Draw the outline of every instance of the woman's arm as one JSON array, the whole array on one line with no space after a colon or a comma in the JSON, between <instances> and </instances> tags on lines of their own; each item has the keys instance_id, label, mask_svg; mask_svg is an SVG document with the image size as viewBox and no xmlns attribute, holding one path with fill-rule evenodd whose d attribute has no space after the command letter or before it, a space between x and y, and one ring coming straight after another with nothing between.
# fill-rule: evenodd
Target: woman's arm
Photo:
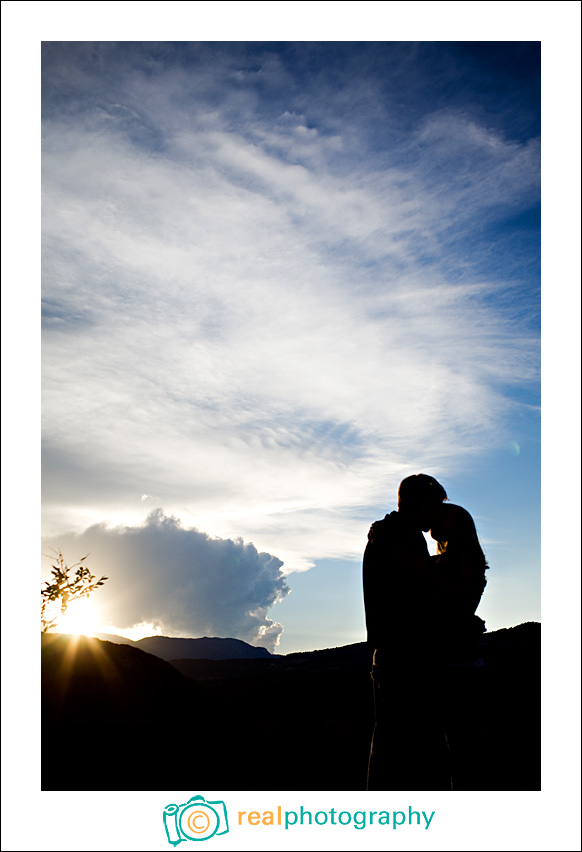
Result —
<instances>
[{"instance_id":1,"label":"woman's arm","mask_svg":"<svg viewBox=\"0 0 582 852\"><path fill-rule=\"evenodd\" d=\"M442 556L425 558L417 554L409 554L408 562L410 566L410 570L416 574L419 584L423 587L430 606L438 610L451 609L460 612L466 612L470 608L472 613L476 609L475 598L476 576L475 567L469 559L463 561L453 576L444 574L436 568L440 564L446 566Z\"/></svg>"}]
</instances>

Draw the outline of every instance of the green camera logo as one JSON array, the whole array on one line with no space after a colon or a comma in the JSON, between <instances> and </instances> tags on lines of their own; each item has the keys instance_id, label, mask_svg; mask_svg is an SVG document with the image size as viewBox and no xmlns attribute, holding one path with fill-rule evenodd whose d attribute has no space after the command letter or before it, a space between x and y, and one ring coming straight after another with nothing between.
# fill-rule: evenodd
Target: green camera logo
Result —
<instances>
[{"instance_id":1,"label":"green camera logo","mask_svg":"<svg viewBox=\"0 0 582 852\"><path fill-rule=\"evenodd\" d=\"M169 843L176 846L184 840L206 840L215 835L225 834L229 831L226 807L223 801L207 802L202 795L195 795L184 804L179 805L171 804L166 806L163 813L164 825Z\"/></svg>"}]
</instances>

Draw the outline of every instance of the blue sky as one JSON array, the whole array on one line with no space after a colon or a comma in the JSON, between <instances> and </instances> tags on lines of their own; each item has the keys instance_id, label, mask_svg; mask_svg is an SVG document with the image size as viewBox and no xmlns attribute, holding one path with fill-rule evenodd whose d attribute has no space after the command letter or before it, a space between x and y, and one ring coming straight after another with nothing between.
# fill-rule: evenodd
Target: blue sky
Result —
<instances>
[{"instance_id":1,"label":"blue sky","mask_svg":"<svg viewBox=\"0 0 582 852\"><path fill-rule=\"evenodd\" d=\"M540 185L539 42L135 43L51 42L43 48L43 528L47 546L61 546L72 561L90 550L93 570L112 577L99 594L103 616L119 629L149 623L165 633L235 635L285 652L361 641L365 636L360 584L361 557L369 523L393 508L400 478L421 471L437 475L451 498L472 512L492 570L480 612L491 629L540 618ZM225 622L224 588L233 565L201 561L200 548L222 548L227 539L248 583L230 604L232 631ZM122 603L137 581L143 586L141 608ZM193 604L204 587L204 620Z\"/></svg>"}]
</instances>

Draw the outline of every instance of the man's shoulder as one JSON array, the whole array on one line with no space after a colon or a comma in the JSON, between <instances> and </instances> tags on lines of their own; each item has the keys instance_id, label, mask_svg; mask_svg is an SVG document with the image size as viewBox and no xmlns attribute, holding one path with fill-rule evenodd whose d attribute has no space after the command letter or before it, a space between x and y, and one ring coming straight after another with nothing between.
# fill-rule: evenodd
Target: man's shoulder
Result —
<instances>
[{"instance_id":1,"label":"man's shoulder","mask_svg":"<svg viewBox=\"0 0 582 852\"><path fill-rule=\"evenodd\" d=\"M380 542L393 535L400 529L401 519L397 511L386 514L384 518L373 523L372 524L368 533L368 542Z\"/></svg>"}]
</instances>

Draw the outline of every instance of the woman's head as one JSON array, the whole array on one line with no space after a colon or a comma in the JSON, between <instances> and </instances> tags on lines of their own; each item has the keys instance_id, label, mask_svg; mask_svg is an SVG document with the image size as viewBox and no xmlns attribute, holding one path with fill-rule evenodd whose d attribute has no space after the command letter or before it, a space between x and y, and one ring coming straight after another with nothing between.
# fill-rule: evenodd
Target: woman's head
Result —
<instances>
[{"instance_id":1,"label":"woman's head","mask_svg":"<svg viewBox=\"0 0 582 852\"><path fill-rule=\"evenodd\" d=\"M438 519L431 528L430 532L433 539L437 541L437 552L443 553L475 551L483 554L478 538L474 522L470 514L463 507L449 503L443 503Z\"/></svg>"}]
</instances>

